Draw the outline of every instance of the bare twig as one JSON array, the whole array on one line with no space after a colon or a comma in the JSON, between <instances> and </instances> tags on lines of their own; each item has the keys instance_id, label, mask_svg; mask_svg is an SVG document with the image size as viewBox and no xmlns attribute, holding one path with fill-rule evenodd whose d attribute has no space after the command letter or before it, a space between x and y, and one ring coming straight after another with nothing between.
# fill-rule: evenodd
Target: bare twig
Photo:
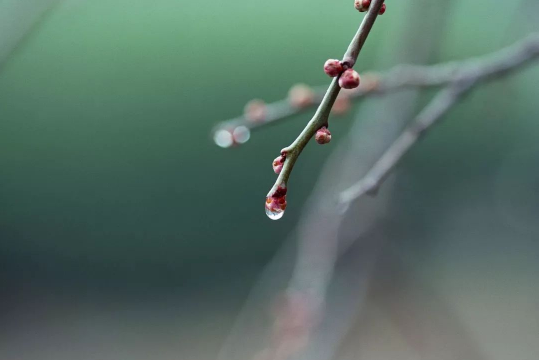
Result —
<instances>
[{"instance_id":1,"label":"bare twig","mask_svg":"<svg viewBox=\"0 0 539 360\"><path fill-rule=\"evenodd\" d=\"M461 96L474 87L477 83L505 75L510 71L519 68L532 60L539 58L539 34L534 34L516 44L487 57L468 61L459 65L455 64L425 68L416 72L412 71L407 83L415 82L417 84L447 84L445 88L440 92L395 141L374 165L368 173L359 181L340 194L340 203L345 205L366 194L376 193L379 187L392 170L402 158L419 139L423 133L440 120L445 114L458 100Z\"/></svg>"},{"instance_id":2,"label":"bare twig","mask_svg":"<svg viewBox=\"0 0 539 360\"><path fill-rule=\"evenodd\" d=\"M357 89L347 91L348 99L357 100L374 95L382 95L408 88L414 87L423 88L438 87L450 84L455 80L455 76L460 73L462 69L470 69L476 66L482 66L485 77L489 76L488 71L493 68L499 68L497 62L508 57L513 57L514 47L480 58L425 66L404 64L396 66L385 72L372 72L363 75L361 84ZM221 122L214 127L213 133L225 129L234 129L241 126L251 130L255 130L278 123L278 122L307 111L320 104L324 96L325 87L319 86L313 88L314 95L312 103L299 107L293 105L286 99L265 105L266 115L264 121L254 121L247 119L244 115ZM527 51L534 51L539 35L535 34L523 41L521 45L530 46L529 50L523 48L519 50ZM508 62L504 62L508 69L515 67Z\"/></svg>"},{"instance_id":3,"label":"bare twig","mask_svg":"<svg viewBox=\"0 0 539 360\"><path fill-rule=\"evenodd\" d=\"M301 133L291 145L283 149L281 153L286 153L286 159L283 167L274 185L269 192L267 196L271 196L277 191L279 187L286 187L289 178L296 161L307 144L314 135L318 129L328 123L328 118L332 107L341 89L338 83L338 76L331 83L315 114ZM370 7L359 28L348 48L344 56L345 61L352 66L355 62L359 54L385 0L373 0Z\"/></svg>"},{"instance_id":4,"label":"bare twig","mask_svg":"<svg viewBox=\"0 0 539 360\"><path fill-rule=\"evenodd\" d=\"M464 92L469 89L471 84L459 86L451 86L442 90L417 117L415 121L400 135L390 147L374 165L364 178L340 194L340 203L347 204L364 194L376 194L378 188L383 181L389 174L391 170L399 161L402 157L417 141L423 133L447 112L455 103Z\"/></svg>"}]
</instances>

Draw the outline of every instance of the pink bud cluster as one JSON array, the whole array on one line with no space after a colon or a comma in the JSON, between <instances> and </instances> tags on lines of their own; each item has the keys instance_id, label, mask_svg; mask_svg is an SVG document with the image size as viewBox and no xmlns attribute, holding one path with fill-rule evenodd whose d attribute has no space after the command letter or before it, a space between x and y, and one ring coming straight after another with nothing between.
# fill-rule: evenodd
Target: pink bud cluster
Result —
<instances>
[{"instance_id":1,"label":"pink bud cluster","mask_svg":"<svg viewBox=\"0 0 539 360\"><path fill-rule=\"evenodd\" d=\"M371 0L355 0L354 3L355 8L360 12L366 12L369 8L371 4ZM382 6L379 12L380 15L383 15L385 13L386 9L386 5L384 4L382 4Z\"/></svg>"},{"instance_id":2,"label":"pink bud cluster","mask_svg":"<svg viewBox=\"0 0 539 360\"><path fill-rule=\"evenodd\" d=\"M324 71L327 75L331 77L335 77L339 76L339 87L347 89L352 89L358 87L360 82L360 76L355 70L351 69L345 69L345 67L341 61L334 59L328 59L324 65Z\"/></svg>"}]
</instances>

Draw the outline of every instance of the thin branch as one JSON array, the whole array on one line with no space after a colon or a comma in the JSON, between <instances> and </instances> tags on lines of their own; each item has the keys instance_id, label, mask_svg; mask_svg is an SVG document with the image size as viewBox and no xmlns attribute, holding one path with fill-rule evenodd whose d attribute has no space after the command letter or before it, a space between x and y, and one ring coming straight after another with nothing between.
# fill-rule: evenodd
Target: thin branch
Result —
<instances>
[{"instance_id":1,"label":"thin branch","mask_svg":"<svg viewBox=\"0 0 539 360\"><path fill-rule=\"evenodd\" d=\"M375 164L363 179L340 194L340 203L347 204L364 194L375 194L381 184L404 155L417 141L423 133L439 119L453 106L468 87L451 86L442 90L417 117L415 121L404 131L390 147Z\"/></svg>"},{"instance_id":2,"label":"thin branch","mask_svg":"<svg viewBox=\"0 0 539 360\"><path fill-rule=\"evenodd\" d=\"M337 76L331 83L321 103L313 117L301 133L291 145L281 151L287 154L283 167L274 185L267 195L271 196L277 191L280 186L285 188L293 168L300 154L319 128L327 124L330 112L340 91ZM373 0L368 11L344 56L344 60L351 65L355 64L356 60L375 21L385 0Z\"/></svg>"},{"instance_id":3,"label":"thin branch","mask_svg":"<svg viewBox=\"0 0 539 360\"><path fill-rule=\"evenodd\" d=\"M499 60L510 69L514 67L506 58L514 58L515 46L521 51L531 51L539 45L539 34L534 34L516 45L479 58L474 58L456 62L452 62L426 66L405 64L398 65L383 73L374 72L363 74L360 86L355 89L346 91L349 100L355 100L374 95L382 95L412 87L424 88L437 87L447 85L455 81L455 76L465 69L469 69L479 66L483 67L483 71L487 77L489 69L499 69ZM325 87L319 86L313 88L313 99L311 103L301 107L295 106L287 99L280 100L276 102L265 105L266 116L263 121L251 121L243 115L235 118L218 123L213 129L213 133L225 129L234 129L242 125L251 130L255 130L278 123L278 122L307 111L320 104L324 96Z\"/></svg>"},{"instance_id":4,"label":"thin branch","mask_svg":"<svg viewBox=\"0 0 539 360\"><path fill-rule=\"evenodd\" d=\"M534 34L512 46L482 59L471 60L460 66L451 65L451 66L425 68L421 71L410 76L418 84L433 83L448 84L427 106L394 142L361 180L340 194L340 204L346 205L366 194L375 194L383 182L404 156L427 130L438 122L453 106L462 96L480 82L506 75L510 71L517 69L531 61L539 58L539 34Z\"/></svg>"}]
</instances>

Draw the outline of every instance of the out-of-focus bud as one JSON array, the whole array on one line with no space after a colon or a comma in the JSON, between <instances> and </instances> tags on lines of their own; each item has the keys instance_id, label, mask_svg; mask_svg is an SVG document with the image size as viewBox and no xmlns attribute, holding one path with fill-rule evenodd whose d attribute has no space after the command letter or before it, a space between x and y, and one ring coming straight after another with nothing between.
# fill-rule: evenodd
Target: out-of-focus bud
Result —
<instances>
[{"instance_id":1,"label":"out-of-focus bud","mask_svg":"<svg viewBox=\"0 0 539 360\"><path fill-rule=\"evenodd\" d=\"M343 91L341 91L341 92L337 98L332 108L332 113L335 115L340 116L344 115L350 110L351 106L351 102L349 94L347 94Z\"/></svg>"},{"instance_id":2,"label":"out-of-focus bud","mask_svg":"<svg viewBox=\"0 0 539 360\"><path fill-rule=\"evenodd\" d=\"M251 133L249 129L245 126L242 125L235 128L232 133L234 142L236 145L240 145L245 143L250 139Z\"/></svg>"},{"instance_id":3,"label":"out-of-focus bud","mask_svg":"<svg viewBox=\"0 0 539 360\"><path fill-rule=\"evenodd\" d=\"M247 103L244 109L244 114L246 119L252 122L261 122L265 121L266 117L267 110L265 102L259 99L253 99Z\"/></svg>"},{"instance_id":4,"label":"out-of-focus bud","mask_svg":"<svg viewBox=\"0 0 539 360\"><path fill-rule=\"evenodd\" d=\"M360 90L364 92L369 92L377 90L380 85L380 79L378 75L373 73L366 73L361 76L361 84L358 90Z\"/></svg>"},{"instance_id":5,"label":"out-of-focus bud","mask_svg":"<svg viewBox=\"0 0 539 360\"><path fill-rule=\"evenodd\" d=\"M383 15L386 11L386 4L384 3L379 11L379 15Z\"/></svg>"},{"instance_id":6,"label":"out-of-focus bud","mask_svg":"<svg viewBox=\"0 0 539 360\"><path fill-rule=\"evenodd\" d=\"M296 84L289 90L288 97L289 103L294 107L299 108L303 108L312 105L314 101L315 96L314 92L310 86L303 84Z\"/></svg>"}]
</instances>

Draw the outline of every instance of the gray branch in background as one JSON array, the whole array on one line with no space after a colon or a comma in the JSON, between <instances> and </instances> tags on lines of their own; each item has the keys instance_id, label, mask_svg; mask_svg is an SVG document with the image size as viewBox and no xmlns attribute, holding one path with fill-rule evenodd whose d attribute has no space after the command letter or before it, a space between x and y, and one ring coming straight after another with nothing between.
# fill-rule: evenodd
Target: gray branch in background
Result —
<instances>
[{"instance_id":1,"label":"gray branch in background","mask_svg":"<svg viewBox=\"0 0 539 360\"><path fill-rule=\"evenodd\" d=\"M306 294L314 302L319 304L321 323L313 329L312 340L299 359L326 360L333 358L354 322L355 315L360 311L369 287L379 254L384 252L385 234L381 226L392 197L392 186L387 187L377 200L371 199L353 204L343 217L332 205L339 194L364 175L372 165L401 132L403 128L415 111L419 95L419 89L411 87L376 98L362 106L356 116L356 120L347 137L327 161L313 194L306 204L298 230L299 246L295 270L290 282L288 291L295 290ZM444 28L444 23L451 3L439 3L428 0L421 0L401 14L402 23L392 28L393 33L388 32L387 36L396 39L394 48L382 48L378 57L382 60L378 64L383 67L395 58L403 62L425 63L433 60L436 56ZM427 37L417 37L417 33L424 33L426 29L436 29ZM351 286L338 285L340 281L350 282ZM404 20L416 18L425 19L421 21ZM418 49L412 52L408 49Z\"/></svg>"},{"instance_id":2,"label":"gray branch in background","mask_svg":"<svg viewBox=\"0 0 539 360\"><path fill-rule=\"evenodd\" d=\"M422 65L402 64L394 67L385 72L373 72L364 74L362 82L358 88L347 91L348 99L358 101L370 96L385 95L408 88L426 88L447 86L455 82L462 73L470 71L480 73L480 80L485 80L502 75L506 72L522 65L526 62L537 57L537 49L539 41L539 34L533 34L517 44L499 51L482 57L433 65ZM214 133L223 129L234 129L241 126L253 131L276 124L296 115L307 111L320 104L327 88L323 86L318 86L313 89L314 93L314 99L312 103L302 107L294 107L287 98L265 105L266 115L264 121L253 121L248 119L243 115L217 124L211 132Z\"/></svg>"},{"instance_id":3,"label":"gray branch in background","mask_svg":"<svg viewBox=\"0 0 539 360\"><path fill-rule=\"evenodd\" d=\"M425 67L412 67L407 71L397 70L403 74L407 74L401 82L409 85L440 84L447 84L395 141L380 158L363 178L340 194L340 203L346 206L351 202L367 194L375 193L391 171L427 130L440 121L462 96L481 82L503 76L539 58L539 34L532 34L525 39L514 45L486 57L441 66Z\"/></svg>"},{"instance_id":4,"label":"gray branch in background","mask_svg":"<svg viewBox=\"0 0 539 360\"><path fill-rule=\"evenodd\" d=\"M25 40L51 11L54 7L62 2L62 0L6 0L0 2L0 70L9 58L23 41Z\"/></svg>"}]
</instances>

